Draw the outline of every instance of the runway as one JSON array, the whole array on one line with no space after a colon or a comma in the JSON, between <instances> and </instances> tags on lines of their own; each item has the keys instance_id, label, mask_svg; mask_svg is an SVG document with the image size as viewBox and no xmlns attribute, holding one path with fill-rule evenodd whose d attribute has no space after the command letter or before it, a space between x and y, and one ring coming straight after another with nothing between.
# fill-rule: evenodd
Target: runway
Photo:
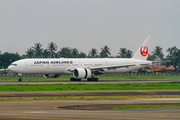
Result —
<instances>
[{"instance_id":1,"label":"runway","mask_svg":"<svg viewBox=\"0 0 180 120\"><path fill-rule=\"evenodd\" d=\"M122 120L126 119L131 120L145 120L143 119L150 120L154 119L163 120L175 120L180 119L180 107L167 108L163 108L149 109L149 111L146 107L145 109L137 110L131 109L127 111L125 110L112 110L111 108L115 106L134 104L180 104L180 98L175 98L177 99L168 98L170 99L143 99L121 100L65 100L33 101L1 101L0 104L0 119L3 120L30 120L28 119L37 120ZM67 109L67 105L68 107L71 106L75 108L71 108ZM99 106L106 106L106 108L100 109L103 108ZM81 108L77 107L81 105Z\"/></svg>"},{"instance_id":2,"label":"runway","mask_svg":"<svg viewBox=\"0 0 180 120\"><path fill-rule=\"evenodd\" d=\"M126 105L145 105L149 104L153 105L160 104L180 104L180 98L164 98L160 99L138 99L116 100L58 100L44 100L22 101L0 101L0 120L42 120L122 120L126 119L131 120L145 120L143 119L150 120L155 119L162 120L166 119L167 120L175 120L180 119L180 107L156 108L151 108L120 110L114 110L111 108ZM125 90L123 91L46 91L24 92L0 92L0 97L31 97L52 96L118 96L141 95L180 95L180 90ZM92 84L118 84L129 83L134 84L141 83L141 84L153 82L171 82L175 80L166 81L110 81L88 82L83 81L81 82L0 82L1 85L6 84L65 84L73 83L77 84L79 83Z\"/></svg>"},{"instance_id":3,"label":"runway","mask_svg":"<svg viewBox=\"0 0 180 120\"><path fill-rule=\"evenodd\" d=\"M139 95L180 95L180 90L120 90L116 91L44 91L22 92L0 92L0 97L33 97L50 96L122 96Z\"/></svg>"},{"instance_id":4,"label":"runway","mask_svg":"<svg viewBox=\"0 0 180 120\"><path fill-rule=\"evenodd\" d=\"M105 81L24 81L22 82L14 81L0 82L0 85L13 84L122 84L124 83L137 84L154 83L161 82L175 82L180 81L180 80L120 80L114 81L116 80L110 81L112 80L109 80Z\"/></svg>"}]
</instances>

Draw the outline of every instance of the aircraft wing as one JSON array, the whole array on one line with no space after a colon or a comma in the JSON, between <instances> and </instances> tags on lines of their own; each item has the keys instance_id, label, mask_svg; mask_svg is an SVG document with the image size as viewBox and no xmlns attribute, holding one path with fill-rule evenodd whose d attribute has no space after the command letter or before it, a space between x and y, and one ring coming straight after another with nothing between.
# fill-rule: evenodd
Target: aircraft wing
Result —
<instances>
[{"instance_id":1,"label":"aircraft wing","mask_svg":"<svg viewBox=\"0 0 180 120\"><path fill-rule=\"evenodd\" d=\"M89 69L94 71L95 70L109 69L107 70L115 69L124 67L128 67L135 66L135 64L127 64L129 65L125 64L127 65L116 65L104 66L94 67L90 67Z\"/></svg>"},{"instance_id":2,"label":"aircraft wing","mask_svg":"<svg viewBox=\"0 0 180 120\"><path fill-rule=\"evenodd\" d=\"M118 68L127 67L136 66L136 64L125 64L123 65L115 65L105 66L91 67L86 67L86 68L91 70L92 71L96 71L106 69L110 70L113 69L114 70ZM66 70L73 72L74 68L73 69L70 68Z\"/></svg>"},{"instance_id":3,"label":"aircraft wing","mask_svg":"<svg viewBox=\"0 0 180 120\"><path fill-rule=\"evenodd\" d=\"M168 61L152 61L152 63L160 63L171 62L171 60L166 60Z\"/></svg>"}]
</instances>

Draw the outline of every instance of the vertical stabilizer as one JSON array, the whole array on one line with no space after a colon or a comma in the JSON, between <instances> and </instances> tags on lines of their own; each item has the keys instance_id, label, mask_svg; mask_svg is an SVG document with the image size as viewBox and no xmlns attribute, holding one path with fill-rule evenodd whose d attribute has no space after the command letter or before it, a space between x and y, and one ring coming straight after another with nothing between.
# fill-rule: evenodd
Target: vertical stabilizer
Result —
<instances>
[{"instance_id":1,"label":"vertical stabilizer","mask_svg":"<svg viewBox=\"0 0 180 120\"><path fill-rule=\"evenodd\" d=\"M132 58L133 59L137 59L146 60L149 52L151 51L149 51L150 49L152 39L152 35L149 35L143 43L136 52Z\"/></svg>"}]
</instances>

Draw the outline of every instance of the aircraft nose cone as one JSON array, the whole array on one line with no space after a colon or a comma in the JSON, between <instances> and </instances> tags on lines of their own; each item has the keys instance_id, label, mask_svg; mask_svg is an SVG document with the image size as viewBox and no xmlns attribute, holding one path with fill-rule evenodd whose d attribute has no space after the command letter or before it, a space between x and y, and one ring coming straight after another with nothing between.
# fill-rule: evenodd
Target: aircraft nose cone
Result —
<instances>
[{"instance_id":1,"label":"aircraft nose cone","mask_svg":"<svg viewBox=\"0 0 180 120\"><path fill-rule=\"evenodd\" d=\"M13 70L11 68L13 67L10 66L9 65L8 70Z\"/></svg>"}]
</instances>

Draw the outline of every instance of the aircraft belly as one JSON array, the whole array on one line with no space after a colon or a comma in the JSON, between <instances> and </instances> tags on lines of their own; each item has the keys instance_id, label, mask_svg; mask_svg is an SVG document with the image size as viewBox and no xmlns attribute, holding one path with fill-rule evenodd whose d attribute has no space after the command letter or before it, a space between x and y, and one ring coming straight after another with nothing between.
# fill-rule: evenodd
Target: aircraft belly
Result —
<instances>
[{"instance_id":1,"label":"aircraft belly","mask_svg":"<svg viewBox=\"0 0 180 120\"><path fill-rule=\"evenodd\" d=\"M113 74L126 73L131 71L131 69L125 68L118 68L120 69L116 69L112 70L114 69L110 70L105 70L105 74Z\"/></svg>"}]
</instances>

